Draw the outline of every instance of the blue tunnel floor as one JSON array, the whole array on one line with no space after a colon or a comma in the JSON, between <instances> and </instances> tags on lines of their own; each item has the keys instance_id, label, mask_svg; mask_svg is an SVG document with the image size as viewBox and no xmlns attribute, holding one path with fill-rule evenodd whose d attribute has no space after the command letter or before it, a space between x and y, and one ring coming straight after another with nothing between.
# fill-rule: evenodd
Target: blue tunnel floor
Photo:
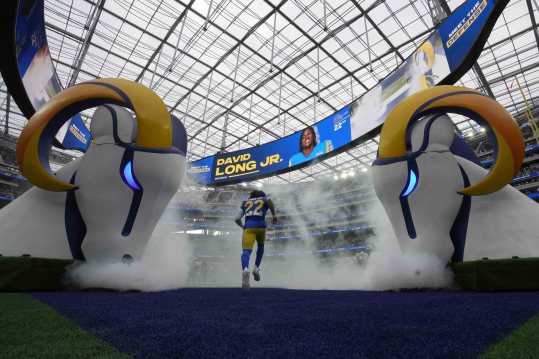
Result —
<instances>
[{"instance_id":1,"label":"blue tunnel floor","mask_svg":"<svg viewBox=\"0 0 539 359\"><path fill-rule=\"evenodd\" d=\"M345 357L366 358L472 358L484 352L488 346L499 341L539 312L539 292L507 292L489 293L467 292L394 292L322 291L256 288L245 294L235 288L189 288L157 293L89 291L81 292L52 292L34 293L35 297L54 308L94 336L102 339L126 353L141 358L182 357L235 358Z\"/></svg>"}]
</instances>

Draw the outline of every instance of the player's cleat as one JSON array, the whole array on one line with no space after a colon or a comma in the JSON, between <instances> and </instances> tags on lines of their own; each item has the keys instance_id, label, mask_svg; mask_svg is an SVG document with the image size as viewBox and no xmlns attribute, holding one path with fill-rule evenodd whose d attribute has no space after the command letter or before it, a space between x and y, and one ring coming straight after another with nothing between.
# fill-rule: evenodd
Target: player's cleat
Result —
<instances>
[{"instance_id":1,"label":"player's cleat","mask_svg":"<svg viewBox=\"0 0 539 359\"><path fill-rule=\"evenodd\" d=\"M259 267L255 266L253 270L253 276L255 281L260 281L260 271Z\"/></svg>"},{"instance_id":2,"label":"player's cleat","mask_svg":"<svg viewBox=\"0 0 539 359\"><path fill-rule=\"evenodd\" d=\"M245 268L242 273L242 290L246 292L249 291L250 287L250 273L248 269L249 268Z\"/></svg>"}]
</instances>

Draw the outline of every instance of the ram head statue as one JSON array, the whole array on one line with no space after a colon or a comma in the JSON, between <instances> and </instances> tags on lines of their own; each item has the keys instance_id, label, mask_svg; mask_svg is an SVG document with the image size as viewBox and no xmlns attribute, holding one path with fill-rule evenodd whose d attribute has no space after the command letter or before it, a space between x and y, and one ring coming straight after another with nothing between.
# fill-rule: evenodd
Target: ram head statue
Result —
<instances>
[{"instance_id":1,"label":"ram head statue","mask_svg":"<svg viewBox=\"0 0 539 359\"><path fill-rule=\"evenodd\" d=\"M23 175L35 186L0 211L0 254L17 256L25 253L37 257L108 261L137 260L143 256L150 237L163 212L180 185L184 170L187 145L186 130L178 119L170 115L164 103L153 91L135 82L119 79L97 79L73 86L56 95L34 114L21 133L17 146L17 159ZM85 154L53 173L49 165L49 154L53 138L59 128L76 113L98 106L90 123L92 142ZM135 117L126 108L133 111Z\"/></svg>"},{"instance_id":2,"label":"ram head statue","mask_svg":"<svg viewBox=\"0 0 539 359\"><path fill-rule=\"evenodd\" d=\"M485 257L493 259L502 258L539 256L539 205L508 184L519 171L524 158L524 140L519 128L506 109L490 97L471 89L453 86L438 86L418 92L395 106L383 125L379 142L378 156L372 165L372 178L376 194L384 207L403 252L420 252L436 255L446 263L481 259ZM470 118L486 128L494 149L494 162L490 171L485 170L470 147L455 132L455 126L446 113L458 113Z\"/></svg>"}]
</instances>

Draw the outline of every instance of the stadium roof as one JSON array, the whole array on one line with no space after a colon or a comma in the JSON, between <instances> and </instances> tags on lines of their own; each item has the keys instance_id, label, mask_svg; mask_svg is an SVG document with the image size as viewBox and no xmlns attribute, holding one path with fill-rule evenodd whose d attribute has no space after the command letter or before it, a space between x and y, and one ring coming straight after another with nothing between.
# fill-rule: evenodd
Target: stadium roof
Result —
<instances>
[{"instance_id":1,"label":"stadium roof","mask_svg":"<svg viewBox=\"0 0 539 359\"><path fill-rule=\"evenodd\" d=\"M164 100L171 112L183 120L189 135L189 160L195 160L224 150L228 152L266 143L297 131L333 113L357 98L384 78L417 48L433 30L441 15L433 0L402 1L318 0L197 0L45 0L46 29L52 58L63 86L99 77L120 77L138 81L154 89ZM456 84L477 89L493 96L513 114L523 109L524 99L516 83L517 78L530 105L534 107L539 99L539 35L536 21L539 17L538 0L512 0L500 16L476 65ZM272 183L306 181L326 175L334 176L350 169L360 170L373 162L378 140L374 138L346 152L309 167L263 180ZM12 100L9 106L9 133L18 136L25 120ZM464 117L452 116L464 136L472 134L479 129ZM0 129L4 129L7 108L6 87L2 82L0 101ZM453 11L464 0L440 0L441 9ZM83 117L88 121L92 111L86 111Z\"/></svg>"}]
</instances>

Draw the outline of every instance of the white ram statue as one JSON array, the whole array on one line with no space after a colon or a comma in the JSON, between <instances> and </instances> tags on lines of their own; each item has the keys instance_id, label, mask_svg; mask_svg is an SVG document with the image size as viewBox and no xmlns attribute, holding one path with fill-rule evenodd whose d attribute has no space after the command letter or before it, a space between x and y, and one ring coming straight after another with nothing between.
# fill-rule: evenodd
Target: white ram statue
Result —
<instances>
[{"instance_id":1,"label":"white ram statue","mask_svg":"<svg viewBox=\"0 0 539 359\"><path fill-rule=\"evenodd\" d=\"M140 259L143 255L148 241L157 223L173 195L177 192L184 172L187 138L185 129L178 119L170 115L161 99L151 90L134 82L118 79L97 79L68 88L49 100L29 121L21 133L17 147L17 158L22 173L35 186L0 211L0 254L14 256L29 254L36 257L120 261L124 259ZM74 114L99 105L92 118L91 125L92 142L85 154L54 173L50 169L48 159L53 137L59 128ZM123 107L129 108L137 115L135 120L130 112Z\"/></svg>"},{"instance_id":2,"label":"white ram statue","mask_svg":"<svg viewBox=\"0 0 539 359\"><path fill-rule=\"evenodd\" d=\"M378 155L372 166L372 177L376 193L385 208L402 251L434 254L447 263L480 259L484 258L539 257L539 205L508 184L519 171L524 157L524 141L518 125L506 110L494 100L474 90L462 87L440 86L418 92L398 104L386 119L380 136ZM490 172L484 169L471 149L455 132L455 126L445 112L459 113L469 117L487 128L494 147L495 160Z\"/></svg>"}]
</instances>

